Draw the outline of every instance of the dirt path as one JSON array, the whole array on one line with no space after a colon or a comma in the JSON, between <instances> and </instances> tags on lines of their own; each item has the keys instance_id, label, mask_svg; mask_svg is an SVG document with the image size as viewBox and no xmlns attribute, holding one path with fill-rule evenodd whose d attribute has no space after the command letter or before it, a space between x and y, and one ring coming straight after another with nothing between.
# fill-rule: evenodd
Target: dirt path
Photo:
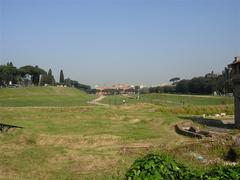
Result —
<instances>
[{"instance_id":1,"label":"dirt path","mask_svg":"<svg viewBox=\"0 0 240 180\"><path fill-rule=\"evenodd\" d=\"M102 106L109 107L110 105L102 103L99 102L107 96L100 95L102 96L100 96L96 99L92 100L93 101L88 102L89 104L100 105Z\"/></svg>"}]
</instances>

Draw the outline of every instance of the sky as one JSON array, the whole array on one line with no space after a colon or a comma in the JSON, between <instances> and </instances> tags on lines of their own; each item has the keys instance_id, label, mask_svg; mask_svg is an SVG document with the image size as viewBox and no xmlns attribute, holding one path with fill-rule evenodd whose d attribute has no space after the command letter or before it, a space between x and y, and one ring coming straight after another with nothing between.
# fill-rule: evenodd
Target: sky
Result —
<instances>
[{"instance_id":1,"label":"sky","mask_svg":"<svg viewBox=\"0 0 240 180\"><path fill-rule=\"evenodd\" d=\"M220 73L226 65L230 64L235 56L240 55L240 0L0 0L0 65L12 60L15 66L20 67L26 65L37 65L47 70L51 68L57 81L59 78L59 73L62 68L65 76L83 83L93 85L108 85L118 83L156 85L167 82L174 77L185 79L203 75L213 70Z\"/></svg>"}]
</instances>

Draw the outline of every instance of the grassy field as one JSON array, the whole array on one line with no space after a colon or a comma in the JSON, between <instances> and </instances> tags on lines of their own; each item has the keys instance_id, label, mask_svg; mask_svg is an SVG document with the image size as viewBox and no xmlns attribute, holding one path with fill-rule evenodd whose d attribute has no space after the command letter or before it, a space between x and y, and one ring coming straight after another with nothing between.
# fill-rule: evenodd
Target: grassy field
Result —
<instances>
[{"instance_id":1,"label":"grassy field","mask_svg":"<svg viewBox=\"0 0 240 180\"><path fill-rule=\"evenodd\" d=\"M33 87L29 88L25 88L7 89L0 89L0 107L13 107L34 106L72 106L87 105L87 101L88 101L95 98L94 96L87 95L86 93L74 88L70 88L54 87Z\"/></svg>"},{"instance_id":2,"label":"grassy field","mask_svg":"<svg viewBox=\"0 0 240 180\"><path fill-rule=\"evenodd\" d=\"M199 167L205 168L206 164L200 162L192 157L190 152L200 152L207 158L219 158L225 150L217 145L205 147L205 143L209 145L214 142L196 141L176 134L174 130L174 124L183 121L178 115L168 111L162 110L162 106L150 103L130 103L119 106L113 106L107 107L90 105L86 103L95 97L86 94L75 89L67 88L46 87L44 88L6 89L0 89L0 122L23 126L25 129L11 130L7 133L0 133L0 179L113 179L119 179L123 178L126 171L137 157L141 156L149 152L156 151L171 153L181 160L187 159L186 163ZM213 100L209 97L209 104L212 106L222 100ZM206 98L204 97L196 97L196 101L202 101L198 98ZM231 103L231 98L225 101ZM105 101L113 97L108 97Z\"/></svg>"},{"instance_id":3,"label":"grassy field","mask_svg":"<svg viewBox=\"0 0 240 180\"><path fill-rule=\"evenodd\" d=\"M139 100L138 100L136 96L126 97L118 95L114 96L106 96L108 97L103 100L103 103L114 105L119 105L124 104L122 100L125 100L125 103L134 104L141 102L139 103L150 103L158 105L171 106L195 105L220 105L233 104L233 97L221 96L211 96L189 95L169 94L158 94L152 93L154 94L141 94Z\"/></svg>"},{"instance_id":4,"label":"grassy field","mask_svg":"<svg viewBox=\"0 0 240 180\"><path fill-rule=\"evenodd\" d=\"M142 94L138 100L136 96L124 96L118 95L108 96L100 102L111 105L135 105L143 103L152 104L158 107L157 111L172 113L178 115L202 115L204 114L209 115L213 115L221 113L226 113L230 115L234 114L233 101L234 101L233 97L223 96L210 96L190 95L168 94Z\"/></svg>"}]
</instances>

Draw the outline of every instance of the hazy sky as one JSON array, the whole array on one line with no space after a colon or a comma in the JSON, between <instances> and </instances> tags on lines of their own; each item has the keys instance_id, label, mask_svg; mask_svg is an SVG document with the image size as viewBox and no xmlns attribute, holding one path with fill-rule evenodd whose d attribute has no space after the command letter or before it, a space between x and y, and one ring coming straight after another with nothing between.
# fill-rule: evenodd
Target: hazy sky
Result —
<instances>
[{"instance_id":1,"label":"hazy sky","mask_svg":"<svg viewBox=\"0 0 240 180\"><path fill-rule=\"evenodd\" d=\"M202 75L213 70L219 72L232 61L234 56L240 55L240 0L121 0L0 0L0 65L10 60L18 67L25 65L38 65L47 70L51 67L58 81L60 68L64 70L65 76L91 85L99 85L123 82L121 83L146 84L150 85L166 82L171 78L177 76L184 78Z\"/></svg>"}]
</instances>

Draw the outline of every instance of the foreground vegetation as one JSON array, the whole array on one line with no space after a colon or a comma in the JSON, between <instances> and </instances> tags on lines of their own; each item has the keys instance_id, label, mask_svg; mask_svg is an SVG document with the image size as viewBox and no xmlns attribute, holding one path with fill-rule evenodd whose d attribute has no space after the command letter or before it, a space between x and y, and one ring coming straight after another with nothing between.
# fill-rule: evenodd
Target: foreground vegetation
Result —
<instances>
[{"instance_id":1,"label":"foreground vegetation","mask_svg":"<svg viewBox=\"0 0 240 180\"><path fill-rule=\"evenodd\" d=\"M172 106L150 103L128 102L120 106L97 106L86 103L95 97L72 88L42 87L43 88L5 89L0 89L0 121L4 123L12 124L24 127L24 129L17 130L10 130L9 132L0 134L0 179L111 179L124 178L127 171L136 158L140 157L150 152L165 152L173 155L178 161L186 163L191 167L206 168L208 163L215 159L222 159L219 163L223 163L223 155L227 153L228 147L232 142L231 140L224 140L225 146L221 146L222 140L200 140L196 141L176 134L174 131L174 124L187 120L180 117L183 112L175 113L171 111L183 105L172 105ZM186 101L185 105L194 108L207 106L232 108L231 99L226 98L226 105L221 104L222 99L218 100L208 97L191 97L192 105ZM193 156L192 153L199 153L204 157L206 161L200 161ZM177 99L177 97L170 97L163 95L167 98L172 98ZM237 133L233 130L229 130L230 133ZM105 101L113 97L108 97ZM223 139L228 139L225 135ZM198 104L196 107L192 104Z\"/></svg>"},{"instance_id":2,"label":"foreground vegetation","mask_svg":"<svg viewBox=\"0 0 240 180\"><path fill-rule=\"evenodd\" d=\"M126 179L130 180L139 179L153 179L151 180L160 179L158 180L166 179L177 180L181 179L188 180L203 180L216 179L220 180L231 179L236 180L240 179L240 165L232 166L219 166L212 168L205 172L187 167L180 163L175 161L174 159L166 155L150 154L143 158L136 160L132 166L126 174Z\"/></svg>"}]
</instances>

